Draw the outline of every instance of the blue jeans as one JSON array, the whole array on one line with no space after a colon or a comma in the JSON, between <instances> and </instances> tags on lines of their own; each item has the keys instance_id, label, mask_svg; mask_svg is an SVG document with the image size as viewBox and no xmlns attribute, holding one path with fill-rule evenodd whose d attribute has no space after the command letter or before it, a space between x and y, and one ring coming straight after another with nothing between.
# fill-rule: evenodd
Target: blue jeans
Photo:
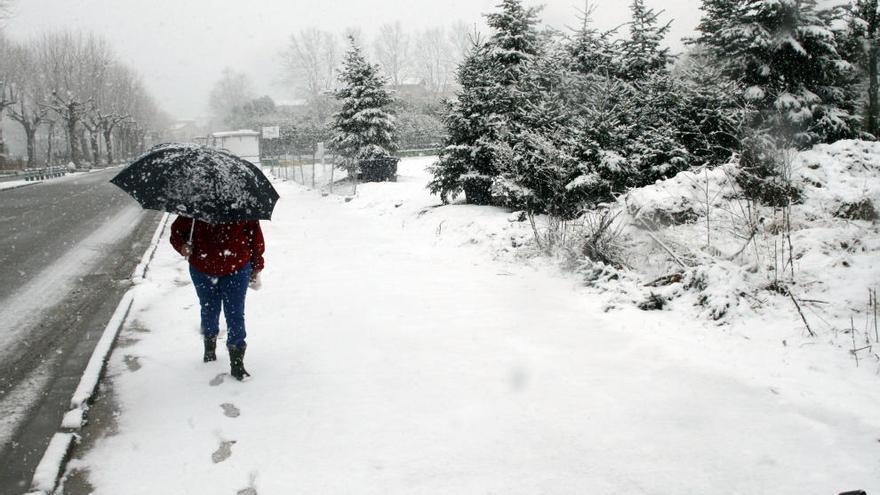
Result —
<instances>
[{"instance_id":1,"label":"blue jeans","mask_svg":"<svg viewBox=\"0 0 880 495\"><path fill-rule=\"evenodd\" d=\"M252 269L249 262L245 267L234 273L222 276L214 276L201 273L190 265L190 273L200 302L201 312L201 328L203 335L207 338L216 337L219 332L219 320L221 305L224 312L228 331L226 344L230 347L244 348L246 335L244 316L245 297L248 287L250 274Z\"/></svg>"}]
</instances>

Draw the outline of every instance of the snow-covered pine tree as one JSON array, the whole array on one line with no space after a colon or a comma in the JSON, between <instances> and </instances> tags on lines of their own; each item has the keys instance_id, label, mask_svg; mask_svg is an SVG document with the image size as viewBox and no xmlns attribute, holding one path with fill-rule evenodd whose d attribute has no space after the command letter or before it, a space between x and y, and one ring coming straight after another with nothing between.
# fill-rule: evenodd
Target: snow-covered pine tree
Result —
<instances>
[{"instance_id":1,"label":"snow-covered pine tree","mask_svg":"<svg viewBox=\"0 0 880 495\"><path fill-rule=\"evenodd\" d=\"M637 112L636 91L632 85L615 77L596 77L582 76L578 82L578 91L573 94L572 107L577 109L577 114L573 121L573 145L570 152L579 162L579 173L567 186L570 192L581 197L584 205L591 206L608 201L632 187L639 185L639 173L628 157L631 138L636 133L636 127L633 123L633 115Z\"/></svg>"},{"instance_id":2,"label":"snow-covered pine tree","mask_svg":"<svg viewBox=\"0 0 880 495\"><path fill-rule=\"evenodd\" d=\"M712 62L711 58L702 54L692 54L689 60L676 70L677 91L681 97L676 114L678 139L690 153L694 165L717 165L728 161L732 155L739 150L739 132L744 116L742 92L738 83L725 76L721 68Z\"/></svg>"},{"instance_id":3,"label":"snow-covered pine tree","mask_svg":"<svg viewBox=\"0 0 880 495\"><path fill-rule=\"evenodd\" d=\"M527 70L527 63L540 52L540 42L537 29L538 20L537 9L524 7L521 0L502 0L497 6L498 11L486 15L487 23L492 30L492 34L488 42L489 51L496 64L497 78L498 83L505 86L515 85L523 76Z\"/></svg>"},{"instance_id":4,"label":"snow-covered pine tree","mask_svg":"<svg viewBox=\"0 0 880 495\"><path fill-rule=\"evenodd\" d=\"M864 119L863 124L864 131L875 137L880 137L880 83L878 83L878 72L880 61L880 11L878 11L878 0L853 0L847 9L846 16L847 21L846 28L841 34L839 42L841 52L845 59L851 61L859 70L861 77L859 90L862 94Z\"/></svg>"},{"instance_id":5,"label":"snow-covered pine tree","mask_svg":"<svg viewBox=\"0 0 880 495\"><path fill-rule=\"evenodd\" d=\"M456 192L463 190L469 204L489 204L492 200L490 189L498 173L492 153L499 140L512 139L524 128L523 102L525 97L520 85L528 70L528 64L539 54L541 42L537 29L537 9L524 7L521 0L502 0L497 11L486 15L487 22L493 33L485 44L477 44L470 55L460 67L457 76L461 89L450 106L445 120L449 137L438 164L433 168L434 180L428 185L432 191L439 192L445 200L450 200Z\"/></svg>"},{"instance_id":6,"label":"snow-covered pine tree","mask_svg":"<svg viewBox=\"0 0 880 495\"><path fill-rule=\"evenodd\" d=\"M440 195L444 202L448 202L464 190L468 202L472 204L488 204L492 201L489 192L492 181L497 174L493 161L493 145L496 135L496 127L493 121L495 84L491 78L495 72L493 61L489 54L489 47L479 39L474 39L469 53L458 68L456 76L460 88L454 100L447 102L444 119L447 135L437 163L432 169L433 178L428 187L431 192Z\"/></svg>"},{"instance_id":7,"label":"snow-covered pine tree","mask_svg":"<svg viewBox=\"0 0 880 495\"><path fill-rule=\"evenodd\" d=\"M785 178L784 150L791 147L805 148L819 142L828 142L856 135L858 127L853 94L854 68L841 55L832 26L834 19L830 11L818 10L815 0L740 0L733 6L715 5L719 10L704 9L715 17L700 24L701 40L716 59L725 76L741 84L745 112L744 125L740 137L740 172L737 179L747 195L762 202L774 204L790 204L799 194ZM734 7L729 22L721 18L731 12Z\"/></svg>"},{"instance_id":8,"label":"snow-covered pine tree","mask_svg":"<svg viewBox=\"0 0 880 495\"><path fill-rule=\"evenodd\" d=\"M496 166L500 173L493 183L492 190L493 197L499 204L532 213L546 213L556 218L571 219L580 214L587 201L580 190L568 186L586 170L571 152L575 147L576 113L573 96L579 93L578 74L571 74L567 62L570 56L566 46L553 42L543 55L532 62L531 69L519 86L527 96L523 103L523 127L514 139L503 140L496 145L495 154Z\"/></svg>"},{"instance_id":9,"label":"snow-covered pine tree","mask_svg":"<svg viewBox=\"0 0 880 495\"><path fill-rule=\"evenodd\" d=\"M396 172L396 160L391 156L397 149L394 118L389 109L393 101L391 95L385 90L385 80L380 74L379 67L370 64L362 54L354 39L349 37L350 47L344 58L343 68L339 76L340 88L335 92L335 96L341 103L341 110L334 115L330 147L342 157L340 166L351 174L362 177L366 180L386 180L393 179Z\"/></svg>"},{"instance_id":10,"label":"snow-covered pine tree","mask_svg":"<svg viewBox=\"0 0 880 495\"><path fill-rule=\"evenodd\" d=\"M857 127L851 99L852 67L839 53L829 17L816 9L816 0L742 0L741 14L709 41L715 54L735 62L726 67L727 74L744 85L744 97L758 109L752 124L756 128L762 128L782 137L787 144L805 148L817 142L830 141L853 135Z\"/></svg>"},{"instance_id":11,"label":"snow-covered pine tree","mask_svg":"<svg viewBox=\"0 0 880 495\"><path fill-rule=\"evenodd\" d=\"M590 0L586 0L584 8L581 12L580 17L581 24L571 36L567 44L567 48L570 55L568 64L572 70L581 74L593 74L608 75L614 58L613 44L610 37L616 33L617 28L603 32L598 31L593 25L592 15L596 6Z\"/></svg>"},{"instance_id":12,"label":"snow-covered pine tree","mask_svg":"<svg viewBox=\"0 0 880 495\"><path fill-rule=\"evenodd\" d=\"M697 28L698 37L687 40L693 44L698 44L711 50L720 49L724 46L723 39L724 31L730 27L742 14L743 0L702 0L700 9L703 13ZM717 59L723 58L723 53L715 53Z\"/></svg>"},{"instance_id":13,"label":"snow-covered pine tree","mask_svg":"<svg viewBox=\"0 0 880 495\"><path fill-rule=\"evenodd\" d=\"M629 25L630 29L629 38L621 42L618 74L623 80L634 81L643 79L656 72L666 70L671 60L668 48L661 48L662 43L671 26L671 21L662 26L658 24L658 17L663 12L657 12L650 8L646 7L644 0L632 0L630 7L632 19Z\"/></svg>"}]
</instances>

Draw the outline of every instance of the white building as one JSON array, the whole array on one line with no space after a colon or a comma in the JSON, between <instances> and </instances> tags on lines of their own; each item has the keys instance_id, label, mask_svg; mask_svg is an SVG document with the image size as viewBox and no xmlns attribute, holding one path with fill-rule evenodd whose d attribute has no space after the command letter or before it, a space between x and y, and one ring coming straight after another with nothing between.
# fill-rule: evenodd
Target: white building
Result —
<instances>
[{"instance_id":1,"label":"white building","mask_svg":"<svg viewBox=\"0 0 880 495\"><path fill-rule=\"evenodd\" d=\"M213 133L208 136L208 145L218 148L226 150L257 165L260 165L260 133L252 130L238 130L234 131L217 132Z\"/></svg>"}]
</instances>

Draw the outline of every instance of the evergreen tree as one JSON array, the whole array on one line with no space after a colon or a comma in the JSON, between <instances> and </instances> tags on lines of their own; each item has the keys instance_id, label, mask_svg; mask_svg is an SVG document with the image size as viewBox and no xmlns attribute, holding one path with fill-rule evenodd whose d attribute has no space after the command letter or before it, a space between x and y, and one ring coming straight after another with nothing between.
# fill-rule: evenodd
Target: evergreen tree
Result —
<instances>
[{"instance_id":1,"label":"evergreen tree","mask_svg":"<svg viewBox=\"0 0 880 495\"><path fill-rule=\"evenodd\" d=\"M840 50L845 58L855 64L861 74L863 80L860 89L863 94L864 116L864 130L875 137L880 137L880 83L878 83L878 67L880 56L880 12L878 12L878 0L854 0L849 7L847 14L847 28L839 39Z\"/></svg>"},{"instance_id":2,"label":"evergreen tree","mask_svg":"<svg viewBox=\"0 0 880 495\"><path fill-rule=\"evenodd\" d=\"M834 140L853 135L857 125L851 97L852 66L841 57L830 25L831 19L816 9L815 0L742 0L741 16L732 20L731 25L707 39L716 55L734 61L725 68L727 75L743 84L745 98L758 109L751 123L753 127L781 136L785 142L801 147L807 147L817 142Z\"/></svg>"},{"instance_id":3,"label":"evergreen tree","mask_svg":"<svg viewBox=\"0 0 880 495\"><path fill-rule=\"evenodd\" d=\"M431 193L440 194L444 202L448 201L464 190L468 202L474 204L489 204L491 199L489 193L492 181L497 174L493 161L493 143L496 137L496 130L493 103L494 84L490 76L495 73L494 64L487 45L475 39L471 50L457 70L457 78L460 88L454 100L448 102L444 119L447 135L437 163L432 169L433 179L428 186Z\"/></svg>"},{"instance_id":4,"label":"evergreen tree","mask_svg":"<svg viewBox=\"0 0 880 495\"><path fill-rule=\"evenodd\" d=\"M486 15L487 23L493 32L488 44L490 54L496 63L498 82L503 85L512 85L518 82L527 69L527 63L538 54L540 47L538 33L536 28L538 21L536 8L524 8L521 0L503 0L497 5L498 11Z\"/></svg>"},{"instance_id":5,"label":"evergreen tree","mask_svg":"<svg viewBox=\"0 0 880 495\"><path fill-rule=\"evenodd\" d=\"M581 74L589 74L594 73L606 75L610 72L614 55L613 46L610 38L617 30L616 28L610 31L600 32L592 26L592 14L596 7L587 0L584 8L581 12L581 25L572 35L567 45L570 57L569 64L572 70Z\"/></svg>"},{"instance_id":6,"label":"evergreen tree","mask_svg":"<svg viewBox=\"0 0 880 495\"><path fill-rule=\"evenodd\" d=\"M576 137L573 131L577 128L573 95L580 91L577 74L571 74L567 62L570 56L565 45L555 44L553 49L534 61L528 75L521 85L525 95L523 128L515 138L496 143L494 158L500 174L493 182L492 193L496 203L533 213L547 213L558 218L573 218L580 214L587 201L580 189L569 187L572 182L585 171L583 166L571 152L576 146Z\"/></svg>"},{"instance_id":7,"label":"evergreen tree","mask_svg":"<svg viewBox=\"0 0 880 495\"><path fill-rule=\"evenodd\" d=\"M630 25L630 37L621 43L621 55L619 71L619 76L625 80L634 81L644 79L654 73L666 70L671 60L668 48L661 48L661 43L671 27L671 22L662 26L658 26L658 17L663 12L657 12L645 6L644 0L632 0L630 7L632 18Z\"/></svg>"},{"instance_id":8,"label":"evergreen tree","mask_svg":"<svg viewBox=\"0 0 880 495\"><path fill-rule=\"evenodd\" d=\"M474 204L487 204L492 201L491 186L498 174L493 154L497 144L501 141L515 138L525 127L524 105L526 97L521 85L529 70L529 64L539 55L541 42L537 29L537 9L523 7L521 0L502 0L497 11L486 16L493 33L486 43L475 43L471 53L460 67L457 76L461 88L454 102L450 103L445 121L449 135L438 163L433 170L434 179L429 185L430 190L440 193L444 200L449 200L458 192L464 190L467 202Z\"/></svg>"},{"instance_id":9,"label":"evergreen tree","mask_svg":"<svg viewBox=\"0 0 880 495\"><path fill-rule=\"evenodd\" d=\"M738 83L724 76L722 70L704 56L695 54L688 65L681 69L676 78L678 82L677 90L681 97L675 116L678 139L690 154L694 165L714 165L726 162L740 148L739 131L744 116L743 111L742 91Z\"/></svg>"},{"instance_id":10,"label":"evergreen tree","mask_svg":"<svg viewBox=\"0 0 880 495\"><path fill-rule=\"evenodd\" d=\"M380 74L379 67L368 63L354 39L349 37L350 47L345 57L339 79L341 86L334 95L341 103L341 110L334 115L330 147L342 157L341 167L353 175L364 175L367 179L382 180L390 179L396 171L396 167L377 174L375 170L363 170L362 164L375 165L380 168L385 168L391 156L397 149L394 118L388 109L393 101L385 87L385 80Z\"/></svg>"},{"instance_id":11,"label":"evergreen tree","mask_svg":"<svg viewBox=\"0 0 880 495\"><path fill-rule=\"evenodd\" d=\"M704 11L697 28L698 36L688 41L713 49L717 49L723 46L724 33L742 14L742 0L702 0L700 10ZM715 53L717 59L723 58L723 53Z\"/></svg>"}]
</instances>

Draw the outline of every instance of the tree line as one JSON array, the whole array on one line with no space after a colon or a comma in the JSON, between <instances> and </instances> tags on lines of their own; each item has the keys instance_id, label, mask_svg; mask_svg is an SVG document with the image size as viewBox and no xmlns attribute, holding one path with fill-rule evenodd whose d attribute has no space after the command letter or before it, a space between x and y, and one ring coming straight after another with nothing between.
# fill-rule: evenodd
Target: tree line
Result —
<instances>
[{"instance_id":1,"label":"tree line","mask_svg":"<svg viewBox=\"0 0 880 495\"><path fill-rule=\"evenodd\" d=\"M662 45L671 24L660 22L662 13L647 7L644 0L630 0L631 22L617 29L602 31L593 26L589 1L581 13L577 29L567 33L539 28L539 10L523 6L521 0L504 0L485 18L492 32L485 38L475 37L456 75L459 89L442 114L448 134L429 187L449 202L462 192L469 203L495 204L569 219L626 191L695 167L714 166L737 157L740 164L738 180L745 194L769 204L798 201L798 191L786 180L781 151L846 138L878 136L877 66L878 40L877 0L856 0L847 6L821 10L814 0L702 0L702 18L695 37L686 40L687 51L676 58Z\"/></svg>"},{"instance_id":2,"label":"tree line","mask_svg":"<svg viewBox=\"0 0 880 495\"><path fill-rule=\"evenodd\" d=\"M38 166L39 140L45 139L44 152L45 162L51 164L63 159L79 167L85 162L111 164L120 156L129 156L144 150L152 136L167 125L168 119L146 89L139 75L131 68L119 60L106 40L98 35L69 31L47 33L21 42L9 39L0 32L0 119L4 115L20 125L26 140L27 167ZM65 149L58 149L58 141L63 141Z\"/></svg>"},{"instance_id":3,"label":"tree line","mask_svg":"<svg viewBox=\"0 0 880 495\"><path fill-rule=\"evenodd\" d=\"M295 108L278 105L268 96L258 96L248 75L230 68L224 70L209 95L209 105L214 125L231 129L272 125L281 125L282 140L290 147L301 149L313 147L316 142L329 140L335 112L340 111L341 102L333 96L340 87L339 76L346 58L346 45L349 39L362 51L363 56L377 62L383 82L395 95L392 105L397 118L399 137L407 147L428 147L437 145L444 132L440 119L442 98L452 95L456 87L455 70L468 51L473 28L462 22L419 30L407 30L400 21L383 24L369 39L359 29L348 29L341 35L311 27L291 34L286 45L279 53L279 79L299 101ZM270 148L279 143L269 143Z\"/></svg>"}]
</instances>

